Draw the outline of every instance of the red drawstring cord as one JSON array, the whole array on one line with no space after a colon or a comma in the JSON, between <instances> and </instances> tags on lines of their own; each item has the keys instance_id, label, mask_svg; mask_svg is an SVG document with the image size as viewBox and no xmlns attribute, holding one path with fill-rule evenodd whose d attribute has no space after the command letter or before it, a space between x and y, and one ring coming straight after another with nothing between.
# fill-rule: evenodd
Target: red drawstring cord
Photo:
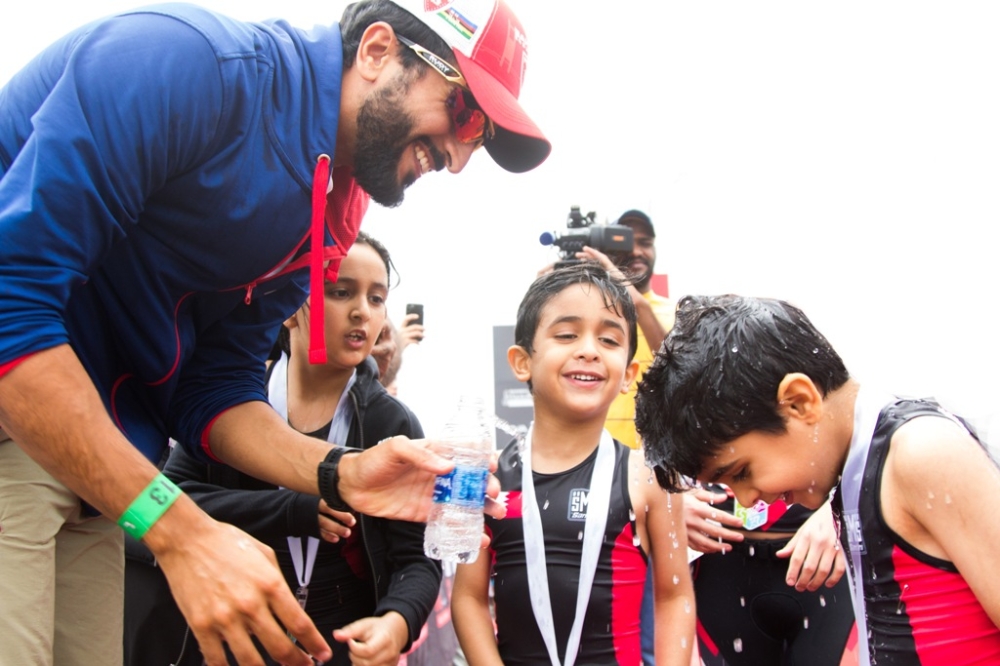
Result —
<instances>
[{"instance_id":1,"label":"red drawstring cord","mask_svg":"<svg viewBox=\"0 0 1000 666\"><path fill-rule=\"evenodd\" d=\"M318 157L312 185L312 207L310 253L310 292L309 296L310 310L309 320L310 328L309 362L313 364L325 364L327 360L327 352L325 342L324 285L324 225L329 178L330 156L323 154Z\"/></svg>"}]
</instances>

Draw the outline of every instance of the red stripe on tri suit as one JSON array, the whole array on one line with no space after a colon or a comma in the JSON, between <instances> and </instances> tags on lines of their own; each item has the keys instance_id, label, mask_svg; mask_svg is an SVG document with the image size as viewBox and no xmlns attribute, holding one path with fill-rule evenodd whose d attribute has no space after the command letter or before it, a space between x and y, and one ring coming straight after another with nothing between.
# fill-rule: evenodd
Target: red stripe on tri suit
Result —
<instances>
[{"instance_id":1,"label":"red stripe on tri suit","mask_svg":"<svg viewBox=\"0 0 1000 666\"><path fill-rule=\"evenodd\" d=\"M630 521L623 528L614 542L611 555L612 594L611 603L611 629L616 657L619 664L640 664L641 660L639 613L641 606L646 574L646 562L639 549L634 543L634 523Z\"/></svg>"},{"instance_id":2,"label":"red stripe on tri suit","mask_svg":"<svg viewBox=\"0 0 1000 666\"><path fill-rule=\"evenodd\" d=\"M909 617L915 649L923 666L982 666L1000 664L1000 630L993 624L961 574L942 570L915 559L898 546L893 547L892 556L895 580L902 591L898 612Z\"/></svg>"}]
</instances>

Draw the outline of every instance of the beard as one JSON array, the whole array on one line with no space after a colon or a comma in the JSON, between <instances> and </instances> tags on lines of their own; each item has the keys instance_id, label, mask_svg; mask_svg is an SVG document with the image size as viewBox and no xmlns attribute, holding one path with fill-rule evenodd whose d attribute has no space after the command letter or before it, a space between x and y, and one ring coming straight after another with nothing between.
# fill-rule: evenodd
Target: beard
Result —
<instances>
[{"instance_id":1,"label":"beard","mask_svg":"<svg viewBox=\"0 0 1000 666\"><path fill-rule=\"evenodd\" d=\"M366 98L358 112L354 170L354 176L358 184L379 204L386 207L395 207L401 204L404 198L404 192L417 178L416 174L408 174L401 183L397 177L398 167L404 152L415 139L411 136L415 122L403 105L412 79L404 74L391 83L375 91ZM422 142L435 170L445 163L445 157L425 138Z\"/></svg>"}]
</instances>

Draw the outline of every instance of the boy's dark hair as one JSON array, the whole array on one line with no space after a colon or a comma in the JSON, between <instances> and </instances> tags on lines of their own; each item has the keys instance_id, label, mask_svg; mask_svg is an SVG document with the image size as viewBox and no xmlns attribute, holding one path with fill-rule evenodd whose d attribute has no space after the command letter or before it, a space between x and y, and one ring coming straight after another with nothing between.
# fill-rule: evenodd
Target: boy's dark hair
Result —
<instances>
[{"instance_id":1,"label":"boy's dark hair","mask_svg":"<svg viewBox=\"0 0 1000 666\"><path fill-rule=\"evenodd\" d=\"M681 492L687 487L681 475L694 478L701 474L703 462L720 451L724 445L748 433L758 431L779 434L787 429L777 401L778 386L788 373L802 373L808 376L824 396L842 386L850 377L840 357L800 309L780 300L725 296L686 296L678 305L675 325L640 382L636 399L636 424L649 462L661 486L672 492Z\"/></svg>"},{"instance_id":2,"label":"boy's dark hair","mask_svg":"<svg viewBox=\"0 0 1000 666\"><path fill-rule=\"evenodd\" d=\"M637 338L637 318L635 306L627 290L624 282L614 277L598 263L587 261L556 269L537 278L528 289L518 309L515 330L515 344L525 349L529 354L533 352L533 342L542 311L550 300L571 285L590 284L600 290L605 306L626 320L629 343L627 360L631 362L636 352Z\"/></svg>"},{"instance_id":3,"label":"boy's dark hair","mask_svg":"<svg viewBox=\"0 0 1000 666\"><path fill-rule=\"evenodd\" d=\"M386 22L392 27L394 32L427 49L453 65L457 65L452 49L437 34L409 12L389 0L363 0L348 5L343 12L340 23L344 69L348 69L353 65L364 31L372 24L378 22ZM404 46L400 50L400 58L405 71L417 67L421 74L430 67L416 55L412 49Z\"/></svg>"},{"instance_id":4,"label":"boy's dark hair","mask_svg":"<svg viewBox=\"0 0 1000 666\"><path fill-rule=\"evenodd\" d=\"M391 257L386 247L379 241L363 231L359 231L354 244L366 245L372 248L379 256L383 261L386 267L387 275L387 287L391 282L392 275L395 268L392 262ZM287 356L291 356L290 345L290 335L288 329L283 323L279 328L274 348L269 358L273 360L280 358L280 352L284 352Z\"/></svg>"}]
</instances>

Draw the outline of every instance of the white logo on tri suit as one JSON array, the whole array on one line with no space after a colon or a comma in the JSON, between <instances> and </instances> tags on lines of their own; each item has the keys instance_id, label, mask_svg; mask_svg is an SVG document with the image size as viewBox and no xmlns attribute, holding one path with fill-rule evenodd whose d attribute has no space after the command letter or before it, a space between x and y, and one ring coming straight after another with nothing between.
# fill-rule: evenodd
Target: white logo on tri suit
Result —
<instances>
[{"instance_id":1,"label":"white logo on tri suit","mask_svg":"<svg viewBox=\"0 0 1000 666\"><path fill-rule=\"evenodd\" d=\"M586 518L589 499L589 493L587 488L577 488L570 491L569 496L567 519L570 521L585 522Z\"/></svg>"}]
</instances>

